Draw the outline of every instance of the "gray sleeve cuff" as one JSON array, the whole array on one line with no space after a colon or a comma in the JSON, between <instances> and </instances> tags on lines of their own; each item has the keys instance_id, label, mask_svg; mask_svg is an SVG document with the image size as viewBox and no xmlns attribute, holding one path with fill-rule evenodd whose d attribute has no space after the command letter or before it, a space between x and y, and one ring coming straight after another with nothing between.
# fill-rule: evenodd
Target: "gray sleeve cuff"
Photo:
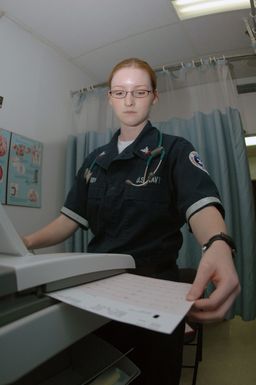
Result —
<instances>
[{"instance_id":1,"label":"gray sleeve cuff","mask_svg":"<svg viewBox=\"0 0 256 385\"><path fill-rule=\"evenodd\" d=\"M221 202L218 198L214 197L205 197L207 198L203 198L196 202L187 209L186 214L186 221L188 222L190 217L196 212L205 207L211 205L218 205L222 207L222 203Z\"/></svg>"},{"instance_id":2,"label":"gray sleeve cuff","mask_svg":"<svg viewBox=\"0 0 256 385\"><path fill-rule=\"evenodd\" d=\"M63 206L61 210L60 209L61 213L65 215L79 224L83 227L88 230L89 226L88 221L73 211Z\"/></svg>"}]
</instances>

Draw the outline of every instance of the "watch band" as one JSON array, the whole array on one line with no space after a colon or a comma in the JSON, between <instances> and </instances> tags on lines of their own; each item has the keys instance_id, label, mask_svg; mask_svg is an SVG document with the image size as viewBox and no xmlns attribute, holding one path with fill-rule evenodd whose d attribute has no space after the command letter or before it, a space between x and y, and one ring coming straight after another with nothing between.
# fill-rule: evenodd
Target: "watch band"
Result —
<instances>
[{"instance_id":1,"label":"watch band","mask_svg":"<svg viewBox=\"0 0 256 385\"><path fill-rule=\"evenodd\" d=\"M205 243L202 247L202 252L205 252L212 244L214 242L218 240L221 240L225 242L230 246L232 252L233 258L234 256L236 251L236 247L234 242L232 238L228 235L224 233L221 232L221 233L215 235L210 238L207 243Z\"/></svg>"}]
</instances>

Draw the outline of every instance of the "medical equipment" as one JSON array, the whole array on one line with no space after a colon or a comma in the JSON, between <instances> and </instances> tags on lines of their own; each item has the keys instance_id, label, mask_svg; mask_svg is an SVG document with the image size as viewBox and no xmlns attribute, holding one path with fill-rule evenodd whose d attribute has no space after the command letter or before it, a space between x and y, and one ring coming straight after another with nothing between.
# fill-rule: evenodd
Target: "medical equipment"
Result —
<instances>
[{"instance_id":1,"label":"medical equipment","mask_svg":"<svg viewBox=\"0 0 256 385\"><path fill-rule=\"evenodd\" d=\"M130 179L126 180L126 183L130 185L135 187L139 187L146 186L152 179L156 174L162 162L163 158L165 154L165 150L163 146L162 145L162 132L159 132L159 140L158 147L153 150L148 152L148 157L144 174L142 181L142 182L137 183L133 183ZM154 170L155 171L149 172L148 177L147 175L149 167L153 159L158 156L160 156L160 158L158 164Z\"/></svg>"},{"instance_id":2,"label":"medical equipment","mask_svg":"<svg viewBox=\"0 0 256 385\"><path fill-rule=\"evenodd\" d=\"M42 364L46 365L41 371L40 377L45 370L48 377L53 371L53 366L50 362L52 358L63 351L71 351L75 343L106 323L107 319L92 313L82 311L73 307L68 307L61 303L48 297L46 293L74 286L124 273L128 269L135 269L135 262L133 257L127 254L97 253L61 253L32 255L26 248L0 202L0 360L1 364L0 377L0 385L12 384L20 379ZM69 363L65 357L63 361L57 360L56 372L61 373L60 363L67 374ZM95 360L89 355L91 363L86 365L86 359L83 357L83 366L101 365L103 361L98 359L99 349ZM74 363L74 372L82 361L78 360L79 355L72 356L69 361ZM22 381L22 383L39 384L39 378L34 381ZM63 382L63 378L59 381L47 380L47 383L58 384Z\"/></svg>"}]
</instances>

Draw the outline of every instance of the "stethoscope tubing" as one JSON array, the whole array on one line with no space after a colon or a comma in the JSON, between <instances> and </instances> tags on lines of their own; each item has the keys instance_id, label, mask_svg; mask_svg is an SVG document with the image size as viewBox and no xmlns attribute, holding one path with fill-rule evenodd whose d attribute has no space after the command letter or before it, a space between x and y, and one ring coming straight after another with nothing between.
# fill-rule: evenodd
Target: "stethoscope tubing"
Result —
<instances>
[{"instance_id":1,"label":"stethoscope tubing","mask_svg":"<svg viewBox=\"0 0 256 385\"><path fill-rule=\"evenodd\" d=\"M149 157L148 157L144 173L143 180L143 181L138 183L134 183L130 180L128 178L125 182L125 183L134 187L142 187L148 185L152 179L156 174L156 173L161 165L165 154L165 150L163 146L162 145L162 132L159 132L159 140L158 147L157 147L153 150L149 152ZM98 158L99 157L96 157L88 168L87 167L84 173L84 178L86 182L86 184L88 184L90 180L92 175L92 171ZM153 159L158 156L160 156L159 162L158 163L155 169L147 175L149 167Z\"/></svg>"},{"instance_id":2,"label":"stethoscope tubing","mask_svg":"<svg viewBox=\"0 0 256 385\"><path fill-rule=\"evenodd\" d=\"M126 183L134 187L142 187L147 185L152 179L155 175L162 163L163 158L165 154L165 151L163 147L161 146L159 147L158 147L152 151L147 161L147 162L143 178L143 182L138 183L134 183L130 180L128 179L127 178ZM154 158L159 155L160 155L160 159L154 171L150 172L147 178L147 173L151 162L153 158Z\"/></svg>"}]
</instances>

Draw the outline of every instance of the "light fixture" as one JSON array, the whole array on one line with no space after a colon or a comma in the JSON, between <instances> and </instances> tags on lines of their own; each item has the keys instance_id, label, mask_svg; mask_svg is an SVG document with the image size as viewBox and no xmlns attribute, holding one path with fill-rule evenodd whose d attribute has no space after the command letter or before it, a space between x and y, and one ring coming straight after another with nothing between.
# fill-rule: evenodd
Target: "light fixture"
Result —
<instances>
[{"instance_id":1,"label":"light fixture","mask_svg":"<svg viewBox=\"0 0 256 385\"><path fill-rule=\"evenodd\" d=\"M245 142L247 147L252 146L256 146L256 137L255 135L253 136L246 136L245 138Z\"/></svg>"},{"instance_id":2,"label":"light fixture","mask_svg":"<svg viewBox=\"0 0 256 385\"><path fill-rule=\"evenodd\" d=\"M172 3L178 15L181 20L202 16L215 13L220 13L228 11L250 8L250 0L172 0Z\"/></svg>"}]
</instances>

